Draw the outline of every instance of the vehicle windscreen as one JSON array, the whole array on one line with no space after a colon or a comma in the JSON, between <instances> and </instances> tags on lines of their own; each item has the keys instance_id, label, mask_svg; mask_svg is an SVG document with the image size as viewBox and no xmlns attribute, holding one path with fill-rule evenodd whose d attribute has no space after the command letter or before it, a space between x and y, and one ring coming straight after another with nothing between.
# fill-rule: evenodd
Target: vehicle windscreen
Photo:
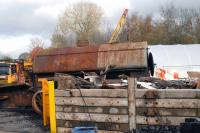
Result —
<instances>
[{"instance_id":1,"label":"vehicle windscreen","mask_svg":"<svg viewBox=\"0 0 200 133\"><path fill-rule=\"evenodd\" d=\"M0 75L7 74L5 75L9 74L9 67L7 66L0 66Z\"/></svg>"}]
</instances>

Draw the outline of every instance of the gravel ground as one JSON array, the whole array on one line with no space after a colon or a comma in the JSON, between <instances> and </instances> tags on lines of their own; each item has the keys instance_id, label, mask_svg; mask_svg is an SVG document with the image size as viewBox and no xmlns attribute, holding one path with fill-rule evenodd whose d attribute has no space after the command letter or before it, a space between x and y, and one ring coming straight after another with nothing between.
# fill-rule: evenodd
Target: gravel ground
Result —
<instances>
[{"instance_id":1,"label":"gravel ground","mask_svg":"<svg viewBox=\"0 0 200 133\"><path fill-rule=\"evenodd\" d=\"M167 125L169 126L165 125L156 125L158 126L149 125L138 127L138 128L135 132L135 130L127 132L124 133L200 133L200 123L199 118L187 118L186 117L185 122L179 123L181 124L177 126Z\"/></svg>"},{"instance_id":2,"label":"gravel ground","mask_svg":"<svg viewBox=\"0 0 200 133\"><path fill-rule=\"evenodd\" d=\"M0 133L49 133L49 128L47 127L43 127L42 121L42 117L36 114L32 109L14 110L6 110L0 109ZM187 119L184 124L183 122L180 126L143 126L137 129L137 131L125 132L126 133L199 133L200 129L200 121L197 120L192 118L193 119Z\"/></svg>"},{"instance_id":3,"label":"gravel ground","mask_svg":"<svg viewBox=\"0 0 200 133\"><path fill-rule=\"evenodd\" d=\"M142 128L141 128L136 131L136 133L180 133L179 128L179 126L146 126Z\"/></svg>"},{"instance_id":4,"label":"gravel ground","mask_svg":"<svg viewBox=\"0 0 200 133\"><path fill-rule=\"evenodd\" d=\"M26 133L49 133L49 129L44 127L43 126L42 121L42 117L36 114L33 110L29 109L19 110L4 110L0 109L0 132L9 132Z\"/></svg>"}]
</instances>

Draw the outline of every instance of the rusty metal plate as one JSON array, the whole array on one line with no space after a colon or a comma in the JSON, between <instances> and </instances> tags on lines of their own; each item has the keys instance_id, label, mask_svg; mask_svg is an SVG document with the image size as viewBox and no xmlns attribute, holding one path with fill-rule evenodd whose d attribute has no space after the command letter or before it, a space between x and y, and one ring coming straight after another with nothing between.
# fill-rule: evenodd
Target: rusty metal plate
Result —
<instances>
[{"instance_id":1,"label":"rusty metal plate","mask_svg":"<svg viewBox=\"0 0 200 133\"><path fill-rule=\"evenodd\" d=\"M84 47L70 48L62 48L52 49L45 51L34 58L33 69L34 73L41 73L62 72L84 71L92 71L105 69L106 67L111 65L116 67L114 68L146 68L147 66L147 43L145 42L141 42L137 43L129 43L111 44L107 44L97 45L99 46L92 45Z\"/></svg>"},{"instance_id":2,"label":"rusty metal plate","mask_svg":"<svg viewBox=\"0 0 200 133\"><path fill-rule=\"evenodd\" d=\"M40 55L39 55L36 57L35 57L33 65L33 71L36 73L40 73L59 72L65 72L78 71L83 70L81 71L92 70L96 70L97 68L97 52L99 47L97 46L88 46L86 47L71 48L57 49L53 49L48 52L46 51Z\"/></svg>"},{"instance_id":3,"label":"rusty metal plate","mask_svg":"<svg viewBox=\"0 0 200 133\"><path fill-rule=\"evenodd\" d=\"M115 66L115 68L143 68L147 67L147 43L145 42L141 42L137 43L131 43L117 44L101 45L98 54L98 62L97 67L100 69L106 68L106 66Z\"/></svg>"}]
</instances>

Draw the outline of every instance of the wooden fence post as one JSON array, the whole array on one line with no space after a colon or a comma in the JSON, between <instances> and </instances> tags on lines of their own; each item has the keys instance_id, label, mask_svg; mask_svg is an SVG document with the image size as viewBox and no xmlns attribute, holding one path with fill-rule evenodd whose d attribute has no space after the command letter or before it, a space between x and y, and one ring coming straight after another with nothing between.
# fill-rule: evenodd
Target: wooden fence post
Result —
<instances>
[{"instance_id":1,"label":"wooden fence post","mask_svg":"<svg viewBox=\"0 0 200 133\"><path fill-rule=\"evenodd\" d=\"M135 102L136 104L135 97L135 90L137 86L136 79L131 77L128 79L128 100L129 114L128 113L129 117L129 130L136 129L136 107Z\"/></svg>"}]
</instances>

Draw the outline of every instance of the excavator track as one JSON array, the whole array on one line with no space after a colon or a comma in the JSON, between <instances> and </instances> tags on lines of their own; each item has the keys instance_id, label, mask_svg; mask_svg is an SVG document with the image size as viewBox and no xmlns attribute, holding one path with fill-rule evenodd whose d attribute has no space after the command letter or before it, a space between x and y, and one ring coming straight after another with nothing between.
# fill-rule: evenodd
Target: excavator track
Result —
<instances>
[{"instance_id":1,"label":"excavator track","mask_svg":"<svg viewBox=\"0 0 200 133\"><path fill-rule=\"evenodd\" d=\"M32 105L32 99L34 92L29 89L31 87L24 84L20 84L22 85L16 85L10 86L12 85L6 86L0 86L0 109L7 109L11 108L15 109L25 107L31 107Z\"/></svg>"}]
</instances>

